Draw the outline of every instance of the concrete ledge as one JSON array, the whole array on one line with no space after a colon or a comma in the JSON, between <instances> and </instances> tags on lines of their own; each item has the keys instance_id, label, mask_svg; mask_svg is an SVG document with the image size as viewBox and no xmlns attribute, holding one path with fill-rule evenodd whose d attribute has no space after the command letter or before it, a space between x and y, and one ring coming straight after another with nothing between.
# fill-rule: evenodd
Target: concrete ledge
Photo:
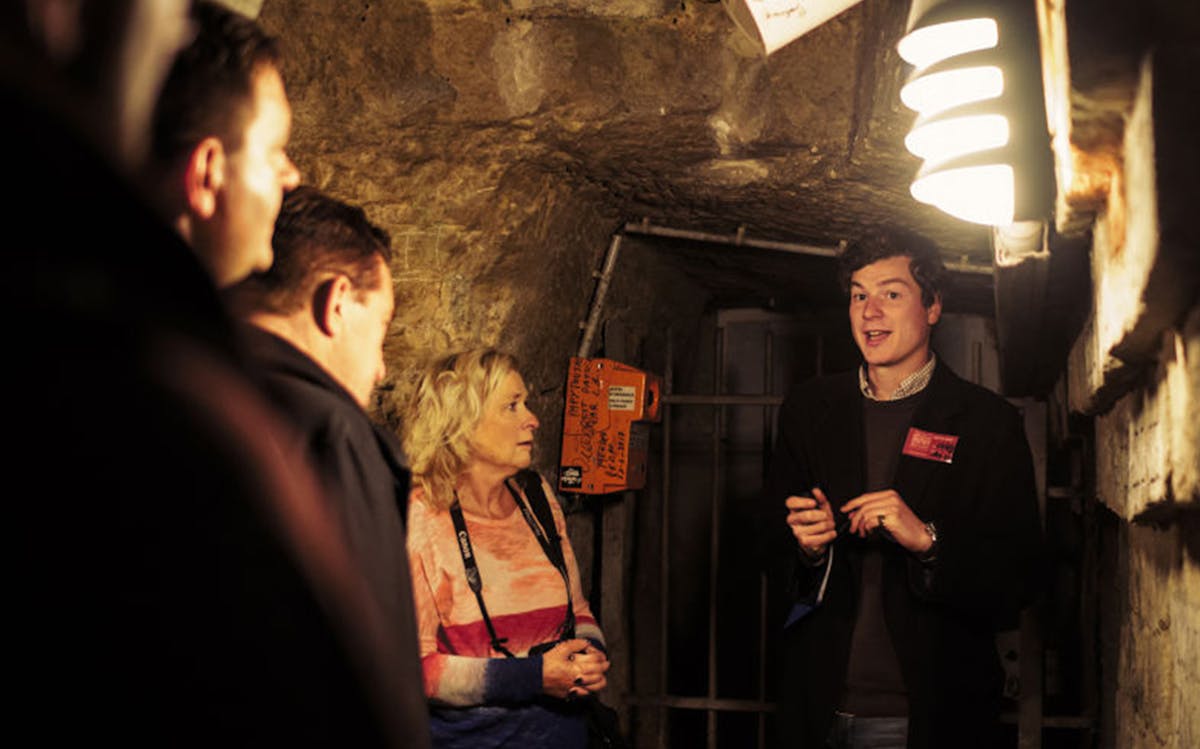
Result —
<instances>
[{"instance_id":1,"label":"concrete ledge","mask_svg":"<svg viewBox=\"0 0 1200 749\"><path fill-rule=\"evenodd\" d=\"M1194 135L1200 130L1200 76L1200 50L1173 47L1156 51L1144 59L1134 104L1125 132L1124 204L1127 221L1123 244L1112 247L1105 268L1121 275L1119 282L1137 296L1137 303L1129 304L1111 319L1112 351L1116 357L1129 362L1148 361L1157 354L1161 333L1179 321L1200 290L1200 233L1196 228L1193 186L1200 163L1200 148Z\"/></svg>"},{"instance_id":2,"label":"concrete ledge","mask_svg":"<svg viewBox=\"0 0 1200 749\"><path fill-rule=\"evenodd\" d=\"M1108 412L1154 366L1167 332L1180 326L1200 292L1200 235L1195 218L1192 184L1200 167L1200 147L1194 136L1200 129L1200 112L1194 102L1200 99L1200 50L1165 48L1146 56L1125 133L1124 170L1118 191L1111 194L1105 215L1094 226L1091 266L1094 304L1091 319L1075 342L1068 360L1071 410L1089 415Z\"/></svg>"}]
</instances>

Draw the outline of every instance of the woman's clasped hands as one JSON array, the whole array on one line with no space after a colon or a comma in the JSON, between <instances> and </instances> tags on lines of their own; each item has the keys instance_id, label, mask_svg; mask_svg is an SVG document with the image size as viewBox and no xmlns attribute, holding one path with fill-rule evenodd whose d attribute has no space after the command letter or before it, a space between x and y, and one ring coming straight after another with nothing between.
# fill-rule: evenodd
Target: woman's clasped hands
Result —
<instances>
[{"instance_id":1,"label":"woman's clasped hands","mask_svg":"<svg viewBox=\"0 0 1200 749\"><path fill-rule=\"evenodd\" d=\"M561 699L569 699L587 696L604 688L607 683L605 674L609 668L609 662L604 652L587 640L581 639L564 640L543 654L543 690L546 694Z\"/></svg>"}]
</instances>

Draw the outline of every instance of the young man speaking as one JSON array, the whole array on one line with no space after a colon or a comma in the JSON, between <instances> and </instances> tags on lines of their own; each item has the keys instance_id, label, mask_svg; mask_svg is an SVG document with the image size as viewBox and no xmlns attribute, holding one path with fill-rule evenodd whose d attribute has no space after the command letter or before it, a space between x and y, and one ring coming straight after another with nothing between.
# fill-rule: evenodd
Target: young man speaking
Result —
<instances>
[{"instance_id":1,"label":"young man speaking","mask_svg":"<svg viewBox=\"0 0 1200 749\"><path fill-rule=\"evenodd\" d=\"M859 370L815 379L794 388L781 408L777 446L766 481L765 500L774 513L785 509L788 535L776 548L799 607L783 633L783 683L779 703L780 747L979 747L993 744L1003 680L993 636L1000 626L1011 624L1032 595L1042 549L1032 462L1018 412L1001 397L957 377L931 350L929 337L942 312L943 265L935 248L915 236L881 235L847 248L840 260L852 333L864 360Z\"/></svg>"}]
</instances>

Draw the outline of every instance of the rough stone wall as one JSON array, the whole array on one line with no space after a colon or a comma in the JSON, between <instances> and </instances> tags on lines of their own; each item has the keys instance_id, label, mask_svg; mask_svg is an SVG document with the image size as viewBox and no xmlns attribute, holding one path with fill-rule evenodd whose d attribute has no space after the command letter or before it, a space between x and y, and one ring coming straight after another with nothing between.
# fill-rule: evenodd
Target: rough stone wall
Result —
<instances>
[{"instance_id":1,"label":"rough stone wall","mask_svg":"<svg viewBox=\"0 0 1200 749\"><path fill-rule=\"evenodd\" d=\"M580 150L619 148L623 138L596 135L607 114L621 108L622 70L641 65L649 74L659 63L643 49L616 43L622 24L611 30L596 11L573 20L587 4L624 18L663 17L667 3L566 4L563 19L545 3L418 2L414 1L328 3L324 0L268 0L259 20L284 43L284 74L295 118L290 152L308 183L359 206L392 236L396 314L383 347L389 374L376 396L375 413L399 432L405 406L423 365L434 356L471 345L495 345L519 357L540 422L534 464L553 480L557 470L566 366L575 351L595 286L594 277L614 232L629 218L610 189L585 173ZM599 342L632 364L662 371L667 328L678 330L684 343L704 304L704 292L668 268L647 248L630 243L617 265ZM586 590L592 569L592 516L583 513L568 518ZM677 83L680 99L689 85ZM626 154L632 169L637 154Z\"/></svg>"},{"instance_id":2,"label":"rough stone wall","mask_svg":"<svg viewBox=\"0 0 1200 749\"><path fill-rule=\"evenodd\" d=\"M1130 391L1108 412L1095 419L1098 499L1112 512L1116 529L1111 548L1112 568L1102 573L1100 610L1101 650L1101 736L1105 747L1173 747L1200 746L1200 703L1194 693L1200 674L1200 521L1194 508L1180 507L1198 498L1173 494L1174 488L1191 480L1198 468L1196 432L1200 411L1200 306L1194 308L1183 331L1168 336L1161 360L1145 384Z\"/></svg>"},{"instance_id":3,"label":"rough stone wall","mask_svg":"<svg viewBox=\"0 0 1200 749\"><path fill-rule=\"evenodd\" d=\"M1106 586L1101 661L1102 687L1102 745L1113 747L1191 747L1200 745L1200 721L1194 697L1200 666L1200 565L1182 535L1196 530L1177 525L1154 527L1121 524L1118 535L1116 573Z\"/></svg>"},{"instance_id":4,"label":"rough stone wall","mask_svg":"<svg viewBox=\"0 0 1200 749\"><path fill-rule=\"evenodd\" d=\"M593 273L625 216L611 192L583 173L578 154L567 153L579 131L585 148L595 147L595 131L609 111L620 106L628 69L645 50L618 43L598 12L579 19L539 16L536 24L526 16L540 4L517 3L506 11L473 3L384 2L331 4L314 0L274 0L266 3L260 21L285 44L284 72L295 115L291 151L307 182L360 206L393 236L397 313L384 348L390 373L376 404L384 417L396 424L422 362L433 354L478 342L508 348L522 358L542 423L538 464L550 468L556 459L566 358L573 353L594 287ZM646 334L663 332L669 319L694 313L673 291L690 287L629 251L619 264L611 304L638 348ZM642 2L611 8L611 15L662 17L665 4Z\"/></svg>"},{"instance_id":5,"label":"rough stone wall","mask_svg":"<svg viewBox=\"0 0 1200 749\"><path fill-rule=\"evenodd\" d=\"M911 118L895 98L903 71L893 47L904 9L886 0L869 0L814 30L802 40L765 60L717 4L658 0L266 0L260 22L284 42L284 73L295 116L291 150L307 182L360 205L393 236L399 257L393 265L400 310L384 352L392 372L377 407L393 423L410 391L414 370L429 352L476 342L500 344L523 355L539 393L558 387L591 291L590 273L621 222L644 217L684 228L749 228L754 233L837 242L870 225L894 221L926 230L959 251L980 251L984 233L912 203L906 188L914 163L899 137ZM557 406L535 401L543 413L542 462L557 438ZM663 313L634 324L662 330Z\"/></svg>"},{"instance_id":6,"label":"rough stone wall","mask_svg":"<svg viewBox=\"0 0 1200 749\"><path fill-rule=\"evenodd\" d=\"M1092 250L1093 313L1071 354L1066 375L1073 409L1094 416L1097 498L1107 510L1107 532L1103 534L1099 605L1100 663L1100 745L1117 748L1200 746L1200 701L1194 688L1200 675L1200 335L1199 271L1195 262L1197 244L1188 191L1195 171L1181 173L1179 164L1195 164L1195 146L1178 140L1194 130L1194 50L1187 65L1160 50L1143 61L1126 126L1119 185L1094 225Z\"/></svg>"},{"instance_id":7,"label":"rough stone wall","mask_svg":"<svg viewBox=\"0 0 1200 749\"><path fill-rule=\"evenodd\" d=\"M574 180L531 165L516 147L497 159L495 135L464 132L452 139L431 131L428 138L400 124L429 103L454 94L437 77L421 74L430 64L430 23L417 4L398 3L370 8L371 23L349 23L343 9L322 3L268 3L262 21L283 39L287 53L284 69L295 114L292 153L307 182L365 208L370 218L391 233L395 257L392 263L397 311L384 346L389 375L378 395L377 409L396 426L422 365L433 356L470 345L497 345L521 358L543 424L539 463L551 461L560 419L556 398L593 286L591 273L618 222L601 194Z\"/></svg>"}]
</instances>

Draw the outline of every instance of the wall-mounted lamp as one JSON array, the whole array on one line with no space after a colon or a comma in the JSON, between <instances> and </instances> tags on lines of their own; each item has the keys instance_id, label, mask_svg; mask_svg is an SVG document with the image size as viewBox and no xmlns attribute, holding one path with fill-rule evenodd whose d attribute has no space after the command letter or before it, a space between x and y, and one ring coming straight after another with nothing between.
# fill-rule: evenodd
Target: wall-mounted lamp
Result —
<instances>
[{"instance_id":1,"label":"wall-mounted lamp","mask_svg":"<svg viewBox=\"0 0 1200 749\"><path fill-rule=\"evenodd\" d=\"M915 68L900 93L904 104L919 114L904 143L908 150L925 161L910 188L914 197L960 219L991 226L1044 218L1050 213L1052 174L1041 79L1033 0L913 0L906 35L898 44L898 54Z\"/></svg>"}]
</instances>

